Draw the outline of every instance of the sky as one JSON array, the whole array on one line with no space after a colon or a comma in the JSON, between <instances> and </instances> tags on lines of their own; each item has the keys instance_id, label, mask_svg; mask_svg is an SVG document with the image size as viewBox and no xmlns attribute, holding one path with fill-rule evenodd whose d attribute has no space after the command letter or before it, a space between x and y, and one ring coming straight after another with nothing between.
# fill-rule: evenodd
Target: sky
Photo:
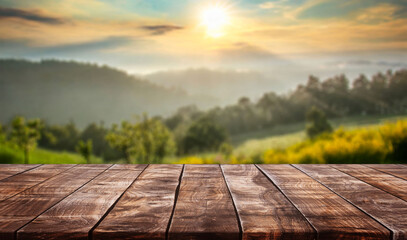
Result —
<instances>
[{"instance_id":1,"label":"sky","mask_svg":"<svg viewBox=\"0 0 407 240\"><path fill-rule=\"evenodd\" d=\"M237 71L256 71L282 79L292 79L313 73L322 76L343 73L354 75L360 72L368 73L406 67L407 39L407 0L257 0L60 0L0 0L0 58L22 58L35 60L52 58L105 64L122 69L133 74L149 74L157 71L178 70L193 68L226 69Z\"/></svg>"}]
</instances>

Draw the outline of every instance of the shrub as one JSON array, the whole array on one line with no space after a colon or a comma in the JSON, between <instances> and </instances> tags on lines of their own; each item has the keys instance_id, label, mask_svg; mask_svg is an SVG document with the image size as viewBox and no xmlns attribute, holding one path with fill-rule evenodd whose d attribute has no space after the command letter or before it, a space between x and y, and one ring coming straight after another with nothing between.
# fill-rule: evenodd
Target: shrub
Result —
<instances>
[{"instance_id":1,"label":"shrub","mask_svg":"<svg viewBox=\"0 0 407 240\"><path fill-rule=\"evenodd\" d=\"M314 138L321 134L329 132L332 132L332 128L328 121L324 112L319 109L315 107L312 107L306 114L307 125L306 128L306 132L309 138Z\"/></svg>"}]
</instances>

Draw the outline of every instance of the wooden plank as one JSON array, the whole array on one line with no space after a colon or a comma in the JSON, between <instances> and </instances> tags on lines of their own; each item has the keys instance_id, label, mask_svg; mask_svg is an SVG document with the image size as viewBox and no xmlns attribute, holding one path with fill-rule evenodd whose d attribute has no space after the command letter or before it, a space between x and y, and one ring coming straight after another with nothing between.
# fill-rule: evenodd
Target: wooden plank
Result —
<instances>
[{"instance_id":1,"label":"wooden plank","mask_svg":"<svg viewBox=\"0 0 407 240\"><path fill-rule=\"evenodd\" d=\"M370 185L342 172L326 165L294 165L296 167L304 172L344 198L377 220L393 232L393 239L407 239L407 221L399 221L407 217L407 202L404 201L377 188Z\"/></svg>"},{"instance_id":2,"label":"wooden plank","mask_svg":"<svg viewBox=\"0 0 407 240\"><path fill-rule=\"evenodd\" d=\"M0 182L0 201L4 200L13 196L44 181L69 169L76 165L41 165L41 166L7 178Z\"/></svg>"},{"instance_id":3,"label":"wooden plank","mask_svg":"<svg viewBox=\"0 0 407 240\"><path fill-rule=\"evenodd\" d=\"M367 164L363 166L365 166L381 171L403 179L406 180L407 180L407 168L403 167L399 167L401 166L397 164Z\"/></svg>"},{"instance_id":4,"label":"wooden plank","mask_svg":"<svg viewBox=\"0 0 407 240\"><path fill-rule=\"evenodd\" d=\"M112 165L91 166L87 165L78 165L44 182L26 190L10 198L0 202L0 239L5 240L10 239L14 239L15 232L26 224L30 222L40 214L76 190L109 167Z\"/></svg>"},{"instance_id":5,"label":"wooden plank","mask_svg":"<svg viewBox=\"0 0 407 240\"><path fill-rule=\"evenodd\" d=\"M381 172L376 170L362 165L354 164L333 164L331 166L339 170L370 184L385 191L406 201L407 201L407 181L404 180L386 173Z\"/></svg>"},{"instance_id":6,"label":"wooden plank","mask_svg":"<svg viewBox=\"0 0 407 240\"><path fill-rule=\"evenodd\" d=\"M37 167L41 165L37 164L33 165L21 164L0 164L0 181L7 178L17 174L19 174L26 171Z\"/></svg>"},{"instance_id":7,"label":"wooden plank","mask_svg":"<svg viewBox=\"0 0 407 240\"><path fill-rule=\"evenodd\" d=\"M37 218L17 232L17 239L88 239L89 232L110 209L123 193L136 179L147 165L115 165L110 168L76 191L42 214Z\"/></svg>"},{"instance_id":8,"label":"wooden plank","mask_svg":"<svg viewBox=\"0 0 407 240\"><path fill-rule=\"evenodd\" d=\"M290 200L296 207L307 219L317 231L318 239L390 239L390 231L385 228L377 222L351 204L302 172L295 168L289 165L258 165L265 173L279 188Z\"/></svg>"},{"instance_id":9,"label":"wooden plank","mask_svg":"<svg viewBox=\"0 0 407 240\"><path fill-rule=\"evenodd\" d=\"M234 239L239 239L240 232L237 217L234 210L233 203L226 185L219 165L185 165L179 193L172 220L169 230L168 239L221 239L225 240Z\"/></svg>"},{"instance_id":10,"label":"wooden plank","mask_svg":"<svg viewBox=\"0 0 407 240\"><path fill-rule=\"evenodd\" d=\"M274 185L268 178L263 175L254 165L221 165L223 170L227 184L231 192L239 217L242 227L242 239L246 240L251 239L315 239L316 234L314 230L304 217Z\"/></svg>"},{"instance_id":11,"label":"wooden plank","mask_svg":"<svg viewBox=\"0 0 407 240\"><path fill-rule=\"evenodd\" d=\"M175 196L183 166L181 165L149 165L146 169L137 179L134 183L125 193L112 210L93 232L93 239L109 239L113 240L126 239L165 239L167 230L174 204Z\"/></svg>"}]
</instances>

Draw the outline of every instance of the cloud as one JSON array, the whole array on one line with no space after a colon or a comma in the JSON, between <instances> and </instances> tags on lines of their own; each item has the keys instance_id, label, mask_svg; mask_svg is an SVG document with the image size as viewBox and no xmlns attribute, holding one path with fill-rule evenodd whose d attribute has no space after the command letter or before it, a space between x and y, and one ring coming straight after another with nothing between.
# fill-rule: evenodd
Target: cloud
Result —
<instances>
[{"instance_id":1,"label":"cloud","mask_svg":"<svg viewBox=\"0 0 407 240\"><path fill-rule=\"evenodd\" d=\"M403 0L389 0L385 1L379 0L351 0L343 1L321 0L310 0L297 9L295 15L300 19L321 19L340 18L351 19L355 17L361 17L359 13L366 13L367 16L362 16L362 18L381 18L380 14L382 13L386 15L387 20L391 20L395 18L407 18L407 1Z\"/></svg>"},{"instance_id":2,"label":"cloud","mask_svg":"<svg viewBox=\"0 0 407 240\"><path fill-rule=\"evenodd\" d=\"M395 12L396 13L399 9L400 8L394 5L390 4L383 3L385 4L381 4L365 9L361 11L356 15L356 19L358 22L365 23L375 24L386 21L390 21L394 19Z\"/></svg>"},{"instance_id":3,"label":"cloud","mask_svg":"<svg viewBox=\"0 0 407 240\"><path fill-rule=\"evenodd\" d=\"M165 34L169 32L183 29L183 27L174 25L144 25L146 26L141 26L140 28L149 32L150 32L151 35L161 35Z\"/></svg>"},{"instance_id":4,"label":"cloud","mask_svg":"<svg viewBox=\"0 0 407 240\"><path fill-rule=\"evenodd\" d=\"M261 3L259 6L260 8L265 9L271 9L275 7L275 3L271 2L263 2L265 3Z\"/></svg>"},{"instance_id":5,"label":"cloud","mask_svg":"<svg viewBox=\"0 0 407 240\"><path fill-rule=\"evenodd\" d=\"M31 11L12 8L6 8L0 7L0 19L3 18L17 18L25 20L30 21L53 25L62 24L65 22L63 19L49 16L47 16L36 11L30 10Z\"/></svg>"}]
</instances>

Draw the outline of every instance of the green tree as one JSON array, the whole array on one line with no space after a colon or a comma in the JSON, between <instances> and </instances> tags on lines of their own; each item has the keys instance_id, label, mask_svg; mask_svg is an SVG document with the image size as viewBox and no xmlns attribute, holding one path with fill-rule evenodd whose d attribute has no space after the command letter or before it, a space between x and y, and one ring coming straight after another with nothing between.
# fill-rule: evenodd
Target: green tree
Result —
<instances>
[{"instance_id":1,"label":"green tree","mask_svg":"<svg viewBox=\"0 0 407 240\"><path fill-rule=\"evenodd\" d=\"M148 118L145 114L142 119L133 124L126 121L122 122L121 128L114 126L109 134L107 134L106 138L113 148L114 148L124 153L127 163L137 162L138 163L161 163L164 157L175 152L175 144L171 132L157 119Z\"/></svg>"},{"instance_id":2,"label":"green tree","mask_svg":"<svg viewBox=\"0 0 407 240\"><path fill-rule=\"evenodd\" d=\"M48 125L45 123L43 128L41 132L41 138L39 141L39 146L50 149L62 151L75 151L76 144L80 140L79 137L80 132L76 127L75 123L71 120L68 124L62 125Z\"/></svg>"},{"instance_id":3,"label":"green tree","mask_svg":"<svg viewBox=\"0 0 407 240\"><path fill-rule=\"evenodd\" d=\"M11 138L12 142L16 144L24 153L24 163L27 164L29 163L29 156L30 152L37 146L37 142L41 136L40 131L42 127L41 121L37 119L31 120L26 121L26 119L22 117L16 117L12 122L12 127Z\"/></svg>"},{"instance_id":4,"label":"green tree","mask_svg":"<svg viewBox=\"0 0 407 240\"><path fill-rule=\"evenodd\" d=\"M215 124L214 120L208 117L203 117L198 120L191 125L188 129L184 138L183 142L184 148L186 153L197 152L210 151L214 151L218 150L220 145L228 139L228 134L227 136L226 130L216 123Z\"/></svg>"},{"instance_id":5,"label":"green tree","mask_svg":"<svg viewBox=\"0 0 407 240\"><path fill-rule=\"evenodd\" d=\"M80 134L80 135L79 139L84 141L91 140L92 140L93 148L93 154L97 156L102 157L106 160L111 160L118 159L123 157L123 154L116 150L112 148L108 142L105 138L106 134L108 133L109 129L105 128L103 122L99 124L93 123L89 124Z\"/></svg>"},{"instance_id":6,"label":"green tree","mask_svg":"<svg viewBox=\"0 0 407 240\"><path fill-rule=\"evenodd\" d=\"M139 130L141 136L141 140L142 150L136 155L138 162L145 163L162 163L163 158L166 156L174 153L176 148L174 140L172 134L162 122L157 119L150 119L145 115L142 121L139 122L137 126Z\"/></svg>"},{"instance_id":7,"label":"green tree","mask_svg":"<svg viewBox=\"0 0 407 240\"><path fill-rule=\"evenodd\" d=\"M135 149L138 144L138 134L136 130L135 126L126 121L123 121L120 127L114 124L111 130L106 136L106 140L108 141L112 148L116 149L121 152L122 152L125 157L126 163L132 163L132 154L138 149Z\"/></svg>"},{"instance_id":8,"label":"green tree","mask_svg":"<svg viewBox=\"0 0 407 240\"><path fill-rule=\"evenodd\" d=\"M327 132L332 132L332 128L328 121L327 120L326 116L323 111L315 107L312 107L306 114L306 122L307 120L306 132L309 138L314 138L322 133Z\"/></svg>"},{"instance_id":9,"label":"green tree","mask_svg":"<svg viewBox=\"0 0 407 240\"><path fill-rule=\"evenodd\" d=\"M80 140L77 145L76 147L76 151L80 154L85 158L87 164L91 163L90 162L90 159L92 155L93 148L93 144L92 140L87 140L86 142L82 140Z\"/></svg>"}]
</instances>

